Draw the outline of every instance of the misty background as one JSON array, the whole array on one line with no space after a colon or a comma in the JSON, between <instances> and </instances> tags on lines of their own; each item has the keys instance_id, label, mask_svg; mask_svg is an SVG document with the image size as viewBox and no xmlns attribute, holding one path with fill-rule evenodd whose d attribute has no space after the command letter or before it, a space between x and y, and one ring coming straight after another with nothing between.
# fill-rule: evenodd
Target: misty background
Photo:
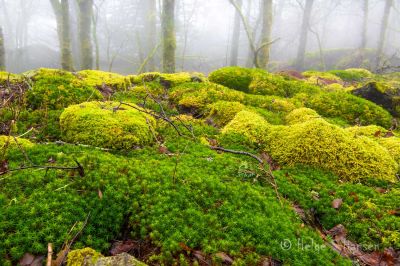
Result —
<instances>
[{"instance_id":1,"label":"misty background","mask_svg":"<svg viewBox=\"0 0 400 266\"><path fill-rule=\"evenodd\" d=\"M98 55L98 61L94 55L93 68L126 74L132 74L145 71L162 71L162 0L156 0L156 9L154 13L155 31L148 28L148 2L154 0L94 0L91 30L90 36L94 54ZM175 0L176 71L194 71L207 73L217 68L230 65L253 67L251 51L247 35L241 19L239 33L235 32L235 18L237 11L229 0ZM360 49L362 43L365 14L364 4L368 1L368 11L365 54L373 56L378 46L385 9L386 0L315 0L312 7L308 31L306 49L305 69L324 69L354 67L373 67L352 59ZM3 29L7 71L18 73L41 67L61 68L59 43L55 13L49 0L0 0L0 25ZM273 4L273 17L270 52L269 70L296 69L294 62L297 56L306 1L302 0L275 0ZM400 24L399 7L400 1L394 0L391 6L383 52L387 64L397 66L400 46ZM243 0L241 8L256 41L260 43L262 0ZM78 41L78 5L76 0L69 0L71 43L74 70L80 70L79 60L81 56ZM235 41L235 36L239 36L237 61L232 59L232 48ZM142 64L153 51L154 67ZM150 43L155 43L155 47L151 47Z\"/></svg>"}]
</instances>

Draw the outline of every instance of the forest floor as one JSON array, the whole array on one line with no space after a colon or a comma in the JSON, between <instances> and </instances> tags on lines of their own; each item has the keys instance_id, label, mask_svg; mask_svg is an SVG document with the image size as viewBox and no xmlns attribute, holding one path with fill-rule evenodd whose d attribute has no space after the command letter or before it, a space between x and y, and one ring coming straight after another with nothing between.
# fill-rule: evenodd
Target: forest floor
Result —
<instances>
[{"instance_id":1,"label":"forest floor","mask_svg":"<svg viewBox=\"0 0 400 266\"><path fill-rule=\"evenodd\" d=\"M2 72L0 78L0 265L39 265L47 259L49 242L53 251L53 265L93 265L104 256L115 256L125 252L150 265L400 265L400 186L399 181L400 141L397 123L400 110L400 73L377 75L363 69L353 69L324 72L309 71L302 73L290 71L271 74L262 70L229 67L214 71L207 77L200 73L180 73L172 74L150 73L129 76L90 70L74 73L49 69L38 69L19 75Z\"/></svg>"}]
</instances>

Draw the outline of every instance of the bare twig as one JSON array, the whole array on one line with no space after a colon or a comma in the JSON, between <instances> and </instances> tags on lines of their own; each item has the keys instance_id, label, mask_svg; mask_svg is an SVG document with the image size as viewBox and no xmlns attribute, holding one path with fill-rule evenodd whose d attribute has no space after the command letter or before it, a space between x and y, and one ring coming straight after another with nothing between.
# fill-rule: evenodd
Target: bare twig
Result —
<instances>
[{"instance_id":1,"label":"bare twig","mask_svg":"<svg viewBox=\"0 0 400 266\"><path fill-rule=\"evenodd\" d=\"M47 259L46 266L52 266L52 258L53 252L52 243L48 243L48 250Z\"/></svg>"}]
</instances>

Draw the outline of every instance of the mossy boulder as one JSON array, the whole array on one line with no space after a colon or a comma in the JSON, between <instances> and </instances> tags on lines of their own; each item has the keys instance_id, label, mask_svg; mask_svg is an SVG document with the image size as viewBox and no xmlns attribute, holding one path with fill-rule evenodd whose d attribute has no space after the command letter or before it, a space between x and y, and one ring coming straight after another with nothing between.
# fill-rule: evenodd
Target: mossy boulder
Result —
<instances>
[{"instance_id":1,"label":"mossy boulder","mask_svg":"<svg viewBox=\"0 0 400 266\"><path fill-rule=\"evenodd\" d=\"M340 118L346 121L350 124L360 124L365 125L376 124L387 128L391 126L392 122L392 117L388 111L372 102L342 91L343 92L335 92L323 93L312 95L303 95L298 99L303 102L305 106L314 110L324 117L333 118Z\"/></svg>"},{"instance_id":2,"label":"mossy boulder","mask_svg":"<svg viewBox=\"0 0 400 266\"><path fill-rule=\"evenodd\" d=\"M348 68L350 69L342 70L332 70L328 72L336 76L340 77L343 81L348 82L360 82L373 77L373 75L369 70L360 68Z\"/></svg>"},{"instance_id":3,"label":"mossy boulder","mask_svg":"<svg viewBox=\"0 0 400 266\"><path fill-rule=\"evenodd\" d=\"M393 115L398 116L400 109L397 108L400 106L400 101L398 100L400 96L400 90L394 90L384 84L384 83L371 82L358 89L353 90L352 93L357 96L368 100L382 107L387 110Z\"/></svg>"},{"instance_id":4,"label":"mossy boulder","mask_svg":"<svg viewBox=\"0 0 400 266\"><path fill-rule=\"evenodd\" d=\"M238 102L237 102L218 101L214 103L207 106L208 112L207 120L211 121L214 124L219 127L225 126L228 123L234 118L237 113L245 109L246 107L242 104Z\"/></svg>"},{"instance_id":5,"label":"mossy boulder","mask_svg":"<svg viewBox=\"0 0 400 266\"><path fill-rule=\"evenodd\" d=\"M212 72L209 76L209 80L214 83L219 84L232 89L241 91L245 92L249 92L249 87L251 82L252 82L254 70L246 68L238 67L225 67Z\"/></svg>"},{"instance_id":6,"label":"mossy boulder","mask_svg":"<svg viewBox=\"0 0 400 266\"><path fill-rule=\"evenodd\" d=\"M90 100L102 99L103 97L101 93L95 88L86 84L85 84L70 72L59 70L42 68L37 70L24 73L24 75L31 79L33 82L32 88L27 91L27 104L29 108L34 109L52 109L52 110L65 108L69 105L84 102Z\"/></svg>"},{"instance_id":7,"label":"mossy boulder","mask_svg":"<svg viewBox=\"0 0 400 266\"><path fill-rule=\"evenodd\" d=\"M287 124L291 125L294 124L301 123L314 119L321 118L317 112L311 109L307 108L299 108L294 110L287 115L285 119Z\"/></svg>"},{"instance_id":8,"label":"mossy boulder","mask_svg":"<svg viewBox=\"0 0 400 266\"><path fill-rule=\"evenodd\" d=\"M98 260L99 259L103 257L104 256L100 253L90 248L82 248L84 249L73 250L68 253L67 258L67 266L90 266L95 265Z\"/></svg>"},{"instance_id":9,"label":"mossy boulder","mask_svg":"<svg viewBox=\"0 0 400 266\"><path fill-rule=\"evenodd\" d=\"M152 132L156 124L154 118L129 106L121 106L116 102L86 102L84 103L70 106L64 110L60 117L60 123L63 139L67 142L84 144L106 148L119 149L131 149L140 146L144 146L152 143L154 139Z\"/></svg>"},{"instance_id":10,"label":"mossy boulder","mask_svg":"<svg viewBox=\"0 0 400 266\"><path fill-rule=\"evenodd\" d=\"M119 74L114 73L95 70L84 70L77 73L77 78L83 81L84 84L96 88L101 88L106 86L110 88L115 91L120 90L125 90L130 87L131 83L130 78Z\"/></svg>"},{"instance_id":11,"label":"mossy boulder","mask_svg":"<svg viewBox=\"0 0 400 266\"><path fill-rule=\"evenodd\" d=\"M165 88L171 88L185 83L196 82L202 82L206 81L205 76L201 73L191 73L187 72L171 73L147 72L149 73L144 73L137 76L132 80L134 84L143 85L143 83L154 82L161 84Z\"/></svg>"}]
</instances>

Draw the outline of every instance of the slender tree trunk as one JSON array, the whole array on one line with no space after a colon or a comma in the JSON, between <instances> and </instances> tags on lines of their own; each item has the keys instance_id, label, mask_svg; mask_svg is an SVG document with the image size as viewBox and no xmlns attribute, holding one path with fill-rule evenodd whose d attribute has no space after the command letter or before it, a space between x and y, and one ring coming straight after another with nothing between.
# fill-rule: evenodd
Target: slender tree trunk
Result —
<instances>
[{"instance_id":1,"label":"slender tree trunk","mask_svg":"<svg viewBox=\"0 0 400 266\"><path fill-rule=\"evenodd\" d=\"M144 25L145 32L144 37L145 35L145 51L146 55L149 59L147 63L147 71L155 71L156 69L155 58L149 56L157 45L157 7L156 0L142 0L143 4L145 8L145 27Z\"/></svg>"},{"instance_id":2,"label":"slender tree trunk","mask_svg":"<svg viewBox=\"0 0 400 266\"><path fill-rule=\"evenodd\" d=\"M57 26L57 31L59 40L59 44L61 53L61 66L63 70L73 71L73 63L71 45L70 21L69 10L69 4L68 0L61 0L61 2L58 0L50 0L56 18Z\"/></svg>"},{"instance_id":3,"label":"slender tree trunk","mask_svg":"<svg viewBox=\"0 0 400 266\"><path fill-rule=\"evenodd\" d=\"M0 27L0 71L4 71L6 70L5 59L5 52L4 39L3 30L1 26Z\"/></svg>"},{"instance_id":4,"label":"slender tree trunk","mask_svg":"<svg viewBox=\"0 0 400 266\"><path fill-rule=\"evenodd\" d=\"M234 20L233 31L231 48L230 61L230 65L233 66L237 66L238 64L238 58L239 46L240 36L241 22L240 13L235 10L235 15ZM239 7L242 7L242 0L238 0L237 3Z\"/></svg>"},{"instance_id":5,"label":"slender tree trunk","mask_svg":"<svg viewBox=\"0 0 400 266\"><path fill-rule=\"evenodd\" d=\"M176 66L175 59L176 46L175 25L175 0L164 0L163 3L162 24L163 38L163 72L167 73L171 73L175 72L175 64Z\"/></svg>"},{"instance_id":6,"label":"slender tree trunk","mask_svg":"<svg viewBox=\"0 0 400 266\"><path fill-rule=\"evenodd\" d=\"M92 44L91 33L93 10L93 0L77 0L79 11L78 31L79 39L79 45L81 61L81 69L92 69L93 65L93 49Z\"/></svg>"},{"instance_id":7,"label":"slender tree trunk","mask_svg":"<svg viewBox=\"0 0 400 266\"><path fill-rule=\"evenodd\" d=\"M266 45L264 44L271 43L272 24L273 22L273 1L271 0L263 0L262 3L263 21L262 26L261 41L261 45L259 46L263 48L261 48L258 60L260 69L261 68L266 69L269 62L270 56L270 50L271 44Z\"/></svg>"},{"instance_id":8,"label":"slender tree trunk","mask_svg":"<svg viewBox=\"0 0 400 266\"><path fill-rule=\"evenodd\" d=\"M361 50L365 50L367 46L367 37L368 27L369 9L369 0L362 0L363 8L362 6L363 14L363 19L361 35L361 41L360 48Z\"/></svg>"},{"instance_id":9,"label":"slender tree trunk","mask_svg":"<svg viewBox=\"0 0 400 266\"><path fill-rule=\"evenodd\" d=\"M377 49L375 61L375 66L376 70L380 66L382 59L384 51L388 26L390 14L393 4L393 0L386 0L385 3L385 7L383 15L381 24L380 33Z\"/></svg>"},{"instance_id":10,"label":"slender tree trunk","mask_svg":"<svg viewBox=\"0 0 400 266\"><path fill-rule=\"evenodd\" d=\"M307 43L308 35L312 10L314 2L314 0L306 0L306 4L304 10L302 23L300 35L300 41L298 49L296 66L298 70L303 70L304 68L305 55Z\"/></svg>"}]
</instances>

